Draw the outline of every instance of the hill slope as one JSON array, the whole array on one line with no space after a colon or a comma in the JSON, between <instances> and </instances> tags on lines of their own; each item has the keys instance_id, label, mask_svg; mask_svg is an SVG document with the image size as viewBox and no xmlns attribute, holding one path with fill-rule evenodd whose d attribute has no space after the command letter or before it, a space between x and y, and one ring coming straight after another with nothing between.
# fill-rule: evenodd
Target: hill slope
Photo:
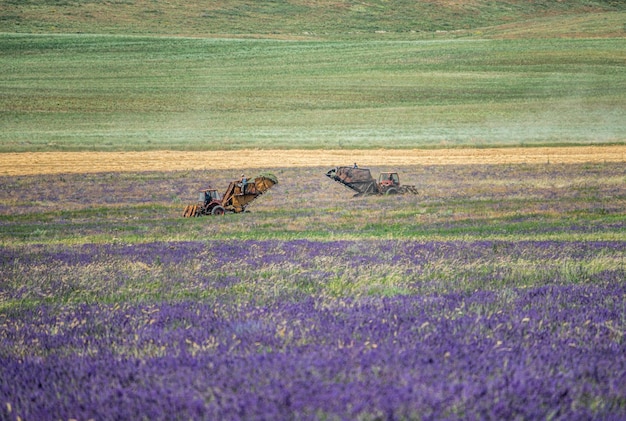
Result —
<instances>
[{"instance_id":1,"label":"hill slope","mask_svg":"<svg viewBox=\"0 0 626 421\"><path fill-rule=\"evenodd\" d=\"M575 18L573 35L612 36L624 36L626 3L620 0L583 0L549 1L508 0L495 2L486 0L314 0L228 0L204 1L172 0L5 0L0 8L0 32L37 33L111 33L200 36L245 35L294 37L365 36L376 34L396 34L417 36L442 31L470 31L502 25L517 25L524 21L523 27L530 26L538 19L540 29L542 20L563 17ZM548 26L553 27L555 21L548 20ZM541 33L555 35L553 30L547 31ZM582 19L583 23L576 24L576 19ZM590 17L592 23L585 26Z\"/></svg>"}]
</instances>

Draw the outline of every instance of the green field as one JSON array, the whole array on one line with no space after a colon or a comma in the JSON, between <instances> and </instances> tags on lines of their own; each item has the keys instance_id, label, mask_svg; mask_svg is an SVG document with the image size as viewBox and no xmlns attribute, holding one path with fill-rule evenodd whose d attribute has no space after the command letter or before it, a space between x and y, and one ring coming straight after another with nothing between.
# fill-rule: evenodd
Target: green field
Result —
<instances>
[{"instance_id":1,"label":"green field","mask_svg":"<svg viewBox=\"0 0 626 421\"><path fill-rule=\"evenodd\" d=\"M0 151L102 150L286 148L392 148L621 143L626 139L626 51L623 38L502 40L476 38L402 41L302 41L141 37L113 35L28 35L0 34L0 118L3 128L0 134Z\"/></svg>"},{"instance_id":2,"label":"green field","mask_svg":"<svg viewBox=\"0 0 626 421\"><path fill-rule=\"evenodd\" d=\"M430 0L425 2L376 0L370 2L282 0L263 2L243 0L204 2L126 0L109 2L62 0L10 0L0 8L0 152L27 151L284 148L437 148L441 147L624 143L626 136L626 7L622 2L579 0L560 2L508 0L503 2Z\"/></svg>"}]
</instances>

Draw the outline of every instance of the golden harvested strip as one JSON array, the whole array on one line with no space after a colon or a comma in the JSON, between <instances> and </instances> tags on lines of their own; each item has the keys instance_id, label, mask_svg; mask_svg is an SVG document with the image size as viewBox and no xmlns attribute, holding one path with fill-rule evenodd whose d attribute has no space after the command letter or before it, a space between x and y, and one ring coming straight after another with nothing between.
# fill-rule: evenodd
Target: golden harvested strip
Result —
<instances>
[{"instance_id":1,"label":"golden harvested strip","mask_svg":"<svg viewBox=\"0 0 626 421\"><path fill-rule=\"evenodd\" d=\"M162 171L255 168L265 169L291 167L332 167L357 163L362 166L392 166L466 164L510 164L626 162L626 145L612 146L551 147L513 148L440 149L428 150L421 149L403 150L278 150L199 151L94 152L46 152L6 153L0 154L0 175L25 175L71 173Z\"/></svg>"}]
</instances>

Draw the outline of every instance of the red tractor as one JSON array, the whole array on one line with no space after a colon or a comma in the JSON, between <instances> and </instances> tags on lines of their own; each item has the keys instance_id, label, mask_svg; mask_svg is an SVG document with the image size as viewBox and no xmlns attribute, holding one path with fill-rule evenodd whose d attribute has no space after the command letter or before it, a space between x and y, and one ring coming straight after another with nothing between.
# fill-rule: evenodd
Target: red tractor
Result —
<instances>
[{"instance_id":1,"label":"red tractor","mask_svg":"<svg viewBox=\"0 0 626 421\"><path fill-rule=\"evenodd\" d=\"M418 194L417 188L412 185L401 185L398 172L381 172L377 181L373 178L369 169L363 168L343 166L345 167L338 167L327 172L326 176L357 192L357 196L364 195L379 195L408 194Z\"/></svg>"},{"instance_id":2,"label":"red tractor","mask_svg":"<svg viewBox=\"0 0 626 421\"><path fill-rule=\"evenodd\" d=\"M234 181L230 183L222 197L217 190L212 188L208 188L200 191L199 203L186 206L183 213L183 217L196 217L204 215L222 215L226 212L231 212L238 213L243 212L249 203L278 183L277 178L270 174L258 176L254 179L247 182L238 181Z\"/></svg>"}]
</instances>

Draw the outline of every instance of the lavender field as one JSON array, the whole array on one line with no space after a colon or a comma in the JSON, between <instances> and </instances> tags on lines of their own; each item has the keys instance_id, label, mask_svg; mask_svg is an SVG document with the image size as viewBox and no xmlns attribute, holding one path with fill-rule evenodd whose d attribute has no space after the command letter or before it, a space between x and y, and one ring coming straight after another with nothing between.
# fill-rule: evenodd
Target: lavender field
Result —
<instances>
[{"instance_id":1,"label":"lavender field","mask_svg":"<svg viewBox=\"0 0 626 421\"><path fill-rule=\"evenodd\" d=\"M626 170L622 164L566 165L540 165L408 167L401 169L405 182L418 185L419 196L352 198L349 191L325 179L318 169L274 169L280 184L250 207L250 213L213 218L182 219L179 211L209 179L220 187L233 175L215 172L151 173L3 177L0 197L0 420L218 419L371 420L414 419L624 419L626 415Z\"/></svg>"}]
</instances>

